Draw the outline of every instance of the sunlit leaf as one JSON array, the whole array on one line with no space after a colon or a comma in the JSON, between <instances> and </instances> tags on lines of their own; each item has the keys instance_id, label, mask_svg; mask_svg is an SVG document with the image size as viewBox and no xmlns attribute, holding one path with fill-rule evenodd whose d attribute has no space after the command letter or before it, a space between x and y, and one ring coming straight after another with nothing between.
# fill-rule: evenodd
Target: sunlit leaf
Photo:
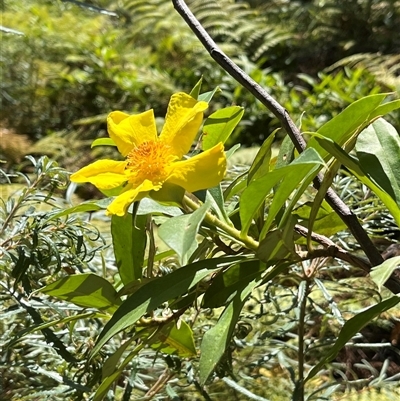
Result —
<instances>
[{"instance_id":1,"label":"sunlit leaf","mask_svg":"<svg viewBox=\"0 0 400 401\"><path fill-rule=\"evenodd\" d=\"M181 261L181 265L185 265L197 247L197 242L196 237L201 223L210 206L210 204L206 202L197 210L190 214L175 217L169 219L159 227L158 235L167 245L177 253Z\"/></svg>"},{"instance_id":2,"label":"sunlit leaf","mask_svg":"<svg viewBox=\"0 0 400 401\"><path fill-rule=\"evenodd\" d=\"M209 149L221 142L223 143L227 140L234 129L240 121L244 113L244 108L237 106L231 106L226 108L220 109L209 116L206 120L203 127L203 137L202 144L203 150Z\"/></svg>"},{"instance_id":3,"label":"sunlit leaf","mask_svg":"<svg viewBox=\"0 0 400 401\"><path fill-rule=\"evenodd\" d=\"M221 185L218 185L218 186L208 189L206 195L206 201L209 202L210 206L214 211L217 214L218 218L228 224L231 224L226 212L224 199L221 187Z\"/></svg>"},{"instance_id":4,"label":"sunlit leaf","mask_svg":"<svg viewBox=\"0 0 400 401\"><path fill-rule=\"evenodd\" d=\"M200 385L204 385L220 360L229 344L240 313L247 298L255 287L259 284L259 280L255 279L246 285L246 287L236 294L233 299L225 309L214 327L213 327L204 334L201 346L201 352L199 366Z\"/></svg>"},{"instance_id":5,"label":"sunlit leaf","mask_svg":"<svg viewBox=\"0 0 400 401\"><path fill-rule=\"evenodd\" d=\"M197 352L195 347L193 333L189 325L185 321L181 320L178 323L173 321L168 324L163 326L161 330L157 333L156 337L158 341L152 342L151 348L155 349L158 351L168 354L176 354L183 358L196 356Z\"/></svg>"},{"instance_id":6,"label":"sunlit leaf","mask_svg":"<svg viewBox=\"0 0 400 401\"><path fill-rule=\"evenodd\" d=\"M53 296L66 301L71 302L79 306L86 307L96 308L100 310L106 310L112 313L121 304L121 300L117 296L117 294L113 286L108 281L101 277L91 273L85 274L78 274L65 277L40 289L42 293Z\"/></svg>"},{"instance_id":7,"label":"sunlit leaf","mask_svg":"<svg viewBox=\"0 0 400 401\"><path fill-rule=\"evenodd\" d=\"M92 142L91 147L104 146L117 146L114 141L110 138L100 138L96 139Z\"/></svg>"},{"instance_id":8,"label":"sunlit leaf","mask_svg":"<svg viewBox=\"0 0 400 401\"><path fill-rule=\"evenodd\" d=\"M190 94L194 99L198 99L198 97L200 93L201 88L203 80L203 79L202 75L201 77L191 91Z\"/></svg>"},{"instance_id":9,"label":"sunlit leaf","mask_svg":"<svg viewBox=\"0 0 400 401\"><path fill-rule=\"evenodd\" d=\"M370 275L371 279L375 282L381 292L383 286L390 277L395 270L400 267L400 256L396 256L386 260L381 264L372 268Z\"/></svg>"},{"instance_id":10,"label":"sunlit leaf","mask_svg":"<svg viewBox=\"0 0 400 401\"><path fill-rule=\"evenodd\" d=\"M360 167L359 162L356 158L348 154L334 142L326 138L319 137L315 137L319 144L323 147L338 160L351 171L352 174L373 191L374 194L378 196L385 205L398 225L400 226L400 208L392 197L385 191L381 188L379 184L369 178Z\"/></svg>"},{"instance_id":11,"label":"sunlit leaf","mask_svg":"<svg viewBox=\"0 0 400 401\"><path fill-rule=\"evenodd\" d=\"M288 199L293 190L305 179L311 180L317 173L323 162L314 149L308 149L289 165L274 170L257 179L253 180L243 192L240 204L240 216L242 224L242 233L247 234L254 216L262 204L266 197L277 184L281 183L278 189L275 193L273 200L269 208L268 216L264 226L263 231L268 229L282 206Z\"/></svg>"},{"instance_id":12,"label":"sunlit leaf","mask_svg":"<svg viewBox=\"0 0 400 401\"><path fill-rule=\"evenodd\" d=\"M185 293L200 281L211 273L231 264L243 259L242 257L228 257L203 260L181 268L165 276L160 277L147 283L138 289L134 294L127 298L117 310L102 331L91 353L92 357L97 354L103 345L112 337L119 332L132 325L146 313L152 311L165 302L173 299Z\"/></svg>"},{"instance_id":13,"label":"sunlit leaf","mask_svg":"<svg viewBox=\"0 0 400 401\"><path fill-rule=\"evenodd\" d=\"M208 92L203 93L198 96L198 100L200 101L204 101L208 103L210 102L216 93L222 92L223 91L219 88L221 87L217 87L213 90Z\"/></svg>"},{"instance_id":14,"label":"sunlit leaf","mask_svg":"<svg viewBox=\"0 0 400 401\"><path fill-rule=\"evenodd\" d=\"M272 152L271 149L275 136L274 134L271 134L263 143L256 156L248 172L248 183L254 178L255 179L269 172L270 168L270 161Z\"/></svg>"},{"instance_id":15,"label":"sunlit leaf","mask_svg":"<svg viewBox=\"0 0 400 401\"><path fill-rule=\"evenodd\" d=\"M392 125L383 119L378 119L363 131L358 137L356 144L356 150L360 166L364 173L371 178L395 200L400 208L400 136Z\"/></svg>"},{"instance_id":16,"label":"sunlit leaf","mask_svg":"<svg viewBox=\"0 0 400 401\"><path fill-rule=\"evenodd\" d=\"M117 266L123 284L126 285L142 277L142 271L144 263L144 259L147 240L146 228L146 224L148 217L145 215L133 215L128 213L124 216L119 216L113 215L111 221L111 230L113 243L113 247Z\"/></svg>"},{"instance_id":17,"label":"sunlit leaf","mask_svg":"<svg viewBox=\"0 0 400 401\"><path fill-rule=\"evenodd\" d=\"M371 115L374 111L380 105L387 95L385 94L376 94L367 96L352 103L347 108L323 125L317 132L319 134L330 139L341 146L353 135L355 131L367 125L372 119ZM316 137L312 137L307 144L307 148L314 148L324 160L330 155L318 142Z\"/></svg>"},{"instance_id":18,"label":"sunlit leaf","mask_svg":"<svg viewBox=\"0 0 400 401\"><path fill-rule=\"evenodd\" d=\"M217 275L213 280L211 285L207 290L204 295L202 306L205 308L213 308L223 306L228 302L250 282L255 278L260 275L263 270L265 270L265 265L261 264L258 260L252 260L250 261L245 261L235 265Z\"/></svg>"},{"instance_id":19,"label":"sunlit leaf","mask_svg":"<svg viewBox=\"0 0 400 401\"><path fill-rule=\"evenodd\" d=\"M46 221L59 218L65 216L67 216L71 214L78 213L92 212L100 210L105 210L110 203L111 203L111 199L102 199L100 200L84 202L76 206L71 207L66 209L49 214L49 216Z\"/></svg>"}]
</instances>

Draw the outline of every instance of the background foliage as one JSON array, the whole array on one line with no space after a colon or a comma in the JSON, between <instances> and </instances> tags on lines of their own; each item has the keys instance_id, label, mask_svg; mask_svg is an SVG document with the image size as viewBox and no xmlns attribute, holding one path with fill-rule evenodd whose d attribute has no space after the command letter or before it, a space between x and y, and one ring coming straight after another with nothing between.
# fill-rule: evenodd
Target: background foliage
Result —
<instances>
[{"instance_id":1,"label":"background foliage","mask_svg":"<svg viewBox=\"0 0 400 401\"><path fill-rule=\"evenodd\" d=\"M71 193L66 192L67 172L48 159L38 157L45 153L71 171L110 150L88 148L93 138L105 136L105 117L109 111L117 109L134 112L153 107L161 125L170 94L179 90L189 91L203 74L203 91L221 88L211 104L211 111L233 104L244 106L245 116L228 143L261 144L279 125L278 121L213 61L167 0L99 0L80 7L73 2L55 1L2 0L2 25L22 34L2 32L1 62L1 158L6 160L1 189L2 209L1 309L3 319L1 325L1 398L6 400L51 399L89 399L90 390L99 384L103 361L136 333L127 332L115 338L87 365L87 357L103 325L104 311L92 309L85 310L65 300L39 295L33 291L73 273L97 274L106 278L117 288L121 285L110 244L109 222L102 219L101 204L93 203L90 214L63 212L69 203ZM400 6L399 1L270 1L192 0L187 3L203 25L227 54L283 104L304 131L315 131L355 100L380 92L393 92L389 99L399 98ZM229 350L218 365L214 381L203 391L196 380L198 361L184 360L149 348L140 354L110 389L108 399L138 399L151 390L161 399L218 399L223 398L250 399L246 389L251 389L251 395L274 400L286 399L292 390L289 377L295 363L298 325L298 271L257 288L246 305L233 335ZM322 399L339 398L349 389L348 399L369 399L374 396L393 398L397 395L398 353L387 355L384 346L368 349L363 344L390 341L399 318L397 310L392 310L365 329L355 341L361 345L349 350L350 356L338 355L331 368L312 383ZM332 344L342 325L338 311L347 319L382 298L373 283L358 270L342 263L330 262L320 269L325 286L313 287L308 305L306 335L309 344L318 344L309 359L314 362L321 358L320 347ZM365 228L374 238L381 250L398 239L398 227L378 199L345 171L335 182L336 189L349 205L360 205L356 211ZM196 346L218 319L221 311L210 306L201 316L191 316ZM360 248L348 231L339 231L333 239L355 252ZM180 262L171 256L157 266L157 278L175 270ZM228 187L246 168L234 166L224 186ZM386 118L400 131L399 113L395 111ZM38 160L23 161L24 155L34 153ZM165 386L158 390L158 377L163 377ZM161 316L167 305L162 305L155 313ZM345 364L349 358L355 362L352 368ZM93 191L81 195L92 199Z\"/></svg>"}]
</instances>

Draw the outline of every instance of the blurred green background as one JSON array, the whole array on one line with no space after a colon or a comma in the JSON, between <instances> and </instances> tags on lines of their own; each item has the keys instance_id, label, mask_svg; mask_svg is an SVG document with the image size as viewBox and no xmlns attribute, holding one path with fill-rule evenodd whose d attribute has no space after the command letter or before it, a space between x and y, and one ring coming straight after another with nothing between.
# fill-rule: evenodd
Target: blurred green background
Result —
<instances>
[{"instance_id":1,"label":"blurred green background","mask_svg":"<svg viewBox=\"0 0 400 401\"><path fill-rule=\"evenodd\" d=\"M157 117L163 118L170 94L177 91L190 91L200 77L204 77L203 91L220 87L222 91L215 97L210 111L233 103L245 107L245 117L229 143L239 142L246 146L260 144L280 124L268 111L214 62L168 0L90 0L86 2L42 0L2 0L1 77L1 156L11 163L19 162L28 153L47 153L68 168L76 168L96 156L88 153L88 145L94 138L105 136L105 116L112 110L139 112L153 107ZM188 5L203 25L226 53L285 107L304 131L313 131L354 100L379 91L394 92L393 97L398 97L400 92L400 3L396 1L350 1L346 0L304 1L273 0L269 1L189 0ZM392 122L399 129L399 114L392 116Z\"/></svg>"}]
</instances>

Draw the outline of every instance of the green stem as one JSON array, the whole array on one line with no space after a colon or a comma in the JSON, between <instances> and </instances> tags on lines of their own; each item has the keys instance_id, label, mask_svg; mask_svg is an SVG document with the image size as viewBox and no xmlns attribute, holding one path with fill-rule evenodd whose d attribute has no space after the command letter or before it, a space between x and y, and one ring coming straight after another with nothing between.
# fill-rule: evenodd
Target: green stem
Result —
<instances>
[{"instance_id":1,"label":"green stem","mask_svg":"<svg viewBox=\"0 0 400 401\"><path fill-rule=\"evenodd\" d=\"M304 379L305 349L305 344L304 340L305 328L306 310L307 302L308 295L310 291L310 283L308 278L306 276L305 281L305 286L304 293L300 301L300 312L299 316L298 337L298 378L295 391L293 395L293 401L304 401Z\"/></svg>"},{"instance_id":2,"label":"green stem","mask_svg":"<svg viewBox=\"0 0 400 401\"><path fill-rule=\"evenodd\" d=\"M204 221L211 225L211 226L219 228L221 230L239 243L243 245L247 248L255 251L259 248L259 243L255 240L247 235L241 236L240 231L220 220L214 215L209 212L207 212L205 216ZM188 206L191 210L196 210L202 205L200 205L187 196L184 196L184 204Z\"/></svg>"}]
</instances>

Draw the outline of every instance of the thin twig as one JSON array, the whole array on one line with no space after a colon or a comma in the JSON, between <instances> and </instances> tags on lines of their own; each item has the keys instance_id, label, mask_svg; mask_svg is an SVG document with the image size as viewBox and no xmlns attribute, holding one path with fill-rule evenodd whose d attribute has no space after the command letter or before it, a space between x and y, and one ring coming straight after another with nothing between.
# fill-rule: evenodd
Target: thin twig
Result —
<instances>
[{"instance_id":1,"label":"thin twig","mask_svg":"<svg viewBox=\"0 0 400 401\"><path fill-rule=\"evenodd\" d=\"M369 261L366 259L350 253L337 245L328 238L322 235L312 232L311 235L312 240L324 246L326 249L315 249L312 253L308 252L305 252L304 259L309 259L329 256L337 258L347 262L353 266L361 267L366 273L370 272L372 267ZM391 276L386 282L384 286L394 293L396 294L400 292L400 275L398 271L394 271ZM308 230L305 227L298 225L295 226L295 231L307 239Z\"/></svg>"},{"instance_id":2,"label":"thin twig","mask_svg":"<svg viewBox=\"0 0 400 401\"><path fill-rule=\"evenodd\" d=\"M311 235L311 239L316 242L324 246L324 249L314 249L313 252L304 252L304 259L312 259L322 257L333 257L344 261L354 266L362 268L364 271L369 272L372 267L370 263L367 259L350 253L336 244L328 238L322 235L312 232ZM306 238L308 234L308 230L304 227L300 225L295 225L295 231L302 236Z\"/></svg>"},{"instance_id":3,"label":"thin twig","mask_svg":"<svg viewBox=\"0 0 400 401\"><path fill-rule=\"evenodd\" d=\"M290 117L286 109L268 94L266 90L253 80L228 57L216 44L207 32L192 13L183 0L171 0L175 8L198 38L214 60L227 72L252 94L277 117L290 137L296 149L301 152L305 149L306 143L300 131ZM326 192L326 199L329 204L341 218L358 242L367 256L373 266L380 264L383 260L380 254L355 216L350 209L331 188ZM314 179L314 186L318 189L323 181L320 175ZM397 292L400 292L400 281L396 287Z\"/></svg>"}]
</instances>

